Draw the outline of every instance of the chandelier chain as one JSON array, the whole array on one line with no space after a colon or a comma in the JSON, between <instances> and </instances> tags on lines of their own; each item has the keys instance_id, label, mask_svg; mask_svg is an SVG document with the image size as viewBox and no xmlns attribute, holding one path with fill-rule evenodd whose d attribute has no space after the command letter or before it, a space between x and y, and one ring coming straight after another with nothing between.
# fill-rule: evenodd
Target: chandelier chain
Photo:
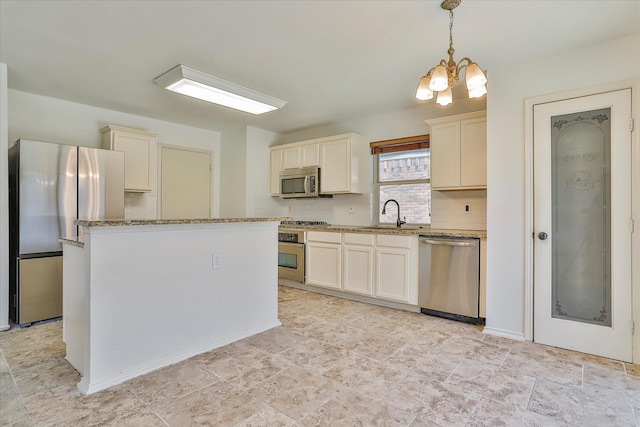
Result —
<instances>
[{"instance_id":1,"label":"chandelier chain","mask_svg":"<svg viewBox=\"0 0 640 427\"><path fill-rule=\"evenodd\" d=\"M450 14L450 23L449 27L450 37L450 47L454 46L453 45L452 31L454 19L453 10L452 8L449 12Z\"/></svg>"}]
</instances>

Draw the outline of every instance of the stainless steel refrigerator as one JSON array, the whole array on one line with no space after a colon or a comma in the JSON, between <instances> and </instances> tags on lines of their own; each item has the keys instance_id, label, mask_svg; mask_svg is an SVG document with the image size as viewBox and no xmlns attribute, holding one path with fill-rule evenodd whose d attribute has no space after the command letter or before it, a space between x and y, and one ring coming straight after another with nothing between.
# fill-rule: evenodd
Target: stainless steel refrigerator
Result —
<instances>
[{"instance_id":1,"label":"stainless steel refrigerator","mask_svg":"<svg viewBox=\"0 0 640 427\"><path fill-rule=\"evenodd\" d=\"M21 139L8 150L9 166L9 266L10 292L9 311L10 317L15 323L24 324L62 316L62 246L57 239L61 237L78 237L78 227L73 223L77 219L124 219L124 153Z\"/></svg>"}]
</instances>

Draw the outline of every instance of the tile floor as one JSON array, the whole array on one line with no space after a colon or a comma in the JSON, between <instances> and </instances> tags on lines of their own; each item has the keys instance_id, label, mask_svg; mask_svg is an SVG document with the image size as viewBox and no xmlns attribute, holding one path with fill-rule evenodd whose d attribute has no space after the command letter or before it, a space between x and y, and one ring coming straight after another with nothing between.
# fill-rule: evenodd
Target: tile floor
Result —
<instances>
[{"instance_id":1,"label":"tile floor","mask_svg":"<svg viewBox=\"0 0 640 427\"><path fill-rule=\"evenodd\" d=\"M79 374L64 360L65 349L61 339L61 321L44 324L0 334L0 425L23 426L265 426L640 426L640 367L545 346L502 339L482 334L480 327L326 296L281 286L280 291L280 320L284 325L89 396L82 396L76 390Z\"/></svg>"}]
</instances>

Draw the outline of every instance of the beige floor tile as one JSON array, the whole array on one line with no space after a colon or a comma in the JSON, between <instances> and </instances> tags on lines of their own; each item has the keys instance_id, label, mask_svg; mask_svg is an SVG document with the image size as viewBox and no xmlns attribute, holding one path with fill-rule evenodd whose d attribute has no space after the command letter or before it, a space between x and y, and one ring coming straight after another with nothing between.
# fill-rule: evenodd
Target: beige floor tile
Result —
<instances>
[{"instance_id":1,"label":"beige floor tile","mask_svg":"<svg viewBox=\"0 0 640 427\"><path fill-rule=\"evenodd\" d=\"M40 392L52 389L65 384L77 384L80 380L80 376L76 370L64 359L60 359L45 363L31 368L18 371L14 373L14 377L16 384L19 388L23 397L26 398Z\"/></svg>"},{"instance_id":2,"label":"beige floor tile","mask_svg":"<svg viewBox=\"0 0 640 427\"><path fill-rule=\"evenodd\" d=\"M297 427L298 425L295 420L278 411L270 406L266 406L243 421L235 425L234 427Z\"/></svg>"},{"instance_id":3,"label":"beige floor tile","mask_svg":"<svg viewBox=\"0 0 640 427\"><path fill-rule=\"evenodd\" d=\"M481 395L459 387L436 381L432 381L428 376L410 376L401 384L393 388L385 397L385 401L397 407L415 414L423 420L428 420L442 426L460 426L466 423L480 399Z\"/></svg>"},{"instance_id":4,"label":"beige floor tile","mask_svg":"<svg viewBox=\"0 0 640 427\"><path fill-rule=\"evenodd\" d=\"M294 419L298 419L320 407L323 403L339 394L341 388L331 380L299 367L292 367L277 374L261 383L250 391L251 395L260 400L266 402L271 406Z\"/></svg>"},{"instance_id":5,"label":"beige floor tile","mask_svg":"<svg viewBox=\"0 0 640 427\"><path fill-rule=\"evenodd\" d=\"M582 364L571 361L544 353L536 354L514 352L513 348L502 365L504 369L537 378L552 381L560 384L579 388L582 386L583 370Z\"/></svg>"},{"instance_id":6,"label":"beige floor tile","mask_svg":"<svg viewBox=\"0 0 640 427\"><path fill-rule=\"evenodd\" d=\"M208 370L226 380L238 386L248 389L273 376L294 364L292 362L280 356L267 353L259 349L262 354L251 353L235 355L206 365Z\"/></svg>"},{"instance_id":7,"label":"beige floor tile","mask_svg":"<svg viewBox=\"0 0 640 427\"><path fill-rule=\"evenodd\" d=\"M376 334L364 331L362 333L355 336L355 337L345 339L342 344L347 350L378 360L383 360L391 356L403 346L405 343L392 337Z\"/></svg>"},{"instance_id":8,"label":"beige floor tile","mask_svg":"<svg viewBox=\"0 0 640 427\"><path fill-rule=\"evenodd\" d=\"M26 406L18 388L13 382L10 376L2 374L0 377L0 426L10 425L27 422L29 415Z\"/></svg>"},{"instance_id":9,"label":"beige floor tile","mask_svg":"<svg viewBox=\"0 0 640 427\"><path fill-rule=\"evenodd\" d=\"M321 374L336 366L348 358L350 353L343 347L334 345L325 341L309 339L301 343L284 351L281 356L291 361L296 365L316 373Z\"/></svg>"},{"instance_id":10,"label":"beige floor tile","mask_svg":"<svg viewBox=\"0 0 640 427\"><path fill-rule=\"evenodd\" d=\"M434 381L444 382L465 359L461 356L439 353L438 351L419 355L411 368L412 371L424 376L427 376Z\"/></svg>"},{"instance_id":11,"label":"beige floor tile","mask_svg":"<svg viewBox=\"0 0 640 427\"><path fill-rule=\"evenodd\" d=\"M347 391L329 400L316 410L299 421L301 426L325 426L329 427L342 426L408 426L416 416L410 412L355 392Z\"/></svg>"},{"instance_id":12,"label":"beige floor tile","mask_svg":"<svg viewBox=\"0 0 640 427\"><path fill-rule=\"evenodd\" d=\"M370 397L374 399L381 399L390 391L393 386L399 383L407 376L408 371L386 366L381 362L361 356L355 356L348 361L325 372L323 376L346 386L362 394Z\"/></svg>"},{"instance_id":13,"label":"beige floor tile","mask_svg":"<svg viewBox=\"0 0 640 427\"><path fill-rule=\"evenodd\" d=\"M265 403L259 401L240 388L225 381L220 381L187 395L182 398L166 403L158 412L167 422L170 426L181 427L204 425L220 427L233 426L249 418L266 407Z\"/></svg>"},{"instance_id":14,"label":"beige floor tile","mask_svg":"<svg viewBox=\"0 0 640 427\"><path fill-rule=\"evenodd\" d=\"M167 426L162 420L130 390L126 386L121 385L86 396L79 393L75 385L68 384L38 394L26 399L27 406L36 425L44 425L59 426L63 425L94 426L114 425L121 426Z\"/></svg>"},{"instance_id":15,"label":"beige floor tile","mask_svg":"<svg viewBox=\"0 0 640 427\"><path fill-rule=\"evenodd\" d=\"M190 360L186 360L181 363L175 364L158 370L137 378L130 380L126 384L138 397L153 408L156 409L170 401L175 400L206 386L221 380L220 378L209 371L196 361Z\"/></svg>"},{"instance_id":16,"label":"beige floor tile","mask_svg":"<svg viewBox=\"0 0 640 427\"><path fill-rule=\"evenodd\" d=\"M485 398L484 397L476 407L465 427L494 427L499 426L522 427L562 427L567 425L550 417L532 412L518 406Z\"/></svg>"},{"instance_id":17,"label":"beige floor tile","mask_svg":"<svg viewBox=\"0 0 640 427\"><path fill-rule=\"evenodd\" d=\"M301 342L308 340L309 338L299 333L280 326L281 327L276 327L257 335L244 339L243 342L258 348L266 352L277 354L297 345Z\"/></svg>"}]
</instances>

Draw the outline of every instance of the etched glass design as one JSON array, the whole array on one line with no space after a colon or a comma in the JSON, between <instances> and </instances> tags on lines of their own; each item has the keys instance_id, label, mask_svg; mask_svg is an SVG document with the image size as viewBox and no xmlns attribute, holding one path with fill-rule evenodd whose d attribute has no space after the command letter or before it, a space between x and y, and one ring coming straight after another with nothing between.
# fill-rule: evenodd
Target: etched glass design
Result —
<instances>
[{"instance_id":1,"label":"etched glass design","mask_svg":"<svg viewBox=\"0 0 640 427\"><path fill-rule=\"evenodd\" d=\"M552 317L611 327L611 191L610 175L611 108L595 110L551 117L552 195Z\"/></svg>"}]
</instances>

